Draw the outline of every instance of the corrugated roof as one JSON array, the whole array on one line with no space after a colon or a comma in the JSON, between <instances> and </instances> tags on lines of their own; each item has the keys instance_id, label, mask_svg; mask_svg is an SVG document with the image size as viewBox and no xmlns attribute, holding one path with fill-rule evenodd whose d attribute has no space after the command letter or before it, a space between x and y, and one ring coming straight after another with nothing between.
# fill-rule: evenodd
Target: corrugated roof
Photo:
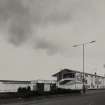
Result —
<instances>
[{"instance_id":1,"label":"corrugated roof","mask_svg":"<svg viewBox=\"0 0 105 105\"><path fill-rule=\"evenodd\" d=\"M0 82L4 83L13 84L30 84L32 82L30 81L25 81L13 80L0 80Z\"/></svg>"}]
</instances>

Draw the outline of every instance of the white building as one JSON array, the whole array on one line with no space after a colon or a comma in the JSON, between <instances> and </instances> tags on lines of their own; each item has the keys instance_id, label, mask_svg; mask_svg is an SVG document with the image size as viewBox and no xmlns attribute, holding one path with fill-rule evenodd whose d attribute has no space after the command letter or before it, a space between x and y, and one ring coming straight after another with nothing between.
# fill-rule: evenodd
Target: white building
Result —
<instances>
[{"instance_id":1,"label":"white building","mask_svg":"<svg viewBox=\"0 0 105 105\"><path fill-rule=\"evenodd\" d=\"M55 77L57 77L57 85L59 88L70 89L75 90L82 89L83 87L83 72L76 71L74 70L64 69L60 71L53 75ZM105 77L97 75L96 73L94 74L84 73L84 83L87 89L96 89L105 88Z\"/></svg>"}]
</instances>

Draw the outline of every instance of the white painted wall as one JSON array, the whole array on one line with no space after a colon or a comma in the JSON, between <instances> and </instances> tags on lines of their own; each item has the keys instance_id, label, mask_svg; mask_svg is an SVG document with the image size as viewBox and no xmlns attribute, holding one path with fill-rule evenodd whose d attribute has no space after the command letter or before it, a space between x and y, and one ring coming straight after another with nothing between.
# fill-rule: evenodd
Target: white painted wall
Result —
<instances>
[{"instance_id":1,"label":"white painted wall","mask_svg":"<svg viewBox=\"0 0 105 105\"><path fill-rule=\"evenodd\" d=\"M30 85L26 84L3 84L1 81L0 84L0 92L17 92L17 89L20 87L25 87L30 86L32 89L31 83Z\"/></svg>"},{"instance_id":2,"label":"white painted wall","mask_svg":"<svg viewBox=\"0 0 105 105\"><path fill-rule=\"evenodd\" d=\"M50 91L50 84L46 84L48 83L44 84L44 91L46 92Z\"/></svg>"}]
</instances>

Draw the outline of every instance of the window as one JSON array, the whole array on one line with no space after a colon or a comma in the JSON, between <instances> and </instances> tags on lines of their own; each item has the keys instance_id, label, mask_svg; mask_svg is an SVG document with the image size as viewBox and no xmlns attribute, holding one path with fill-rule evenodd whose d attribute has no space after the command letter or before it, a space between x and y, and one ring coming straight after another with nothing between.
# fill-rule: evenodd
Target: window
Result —
<instances>
[{"instance_id":1,"label":"window","mask_svg":"<svg viewBox=\"0 0 105 105\"><path fill-rule=\"evenodd\" d=\"M74 73L66 73L68 74L64 74L63 77L64 78L74 78L75 77Z\"/></svg>"},{"instance_id":2,"label":"window","mask_svg":"<svg viewBox=\"0 0 105 105\"><path fill-rule=\"evenodd\" d=\"M86 77L88 77L88 74L85 74Z\"/></svg>"},{"instance_id":3,"label":"window","mask_svg":"<svg viewBox=\"0 0 105 105\"><path fill-rule=\"evenodd\" d=\"M87 80L85 80L86 85L87 84Z\"/></svg>"}]
</instances>

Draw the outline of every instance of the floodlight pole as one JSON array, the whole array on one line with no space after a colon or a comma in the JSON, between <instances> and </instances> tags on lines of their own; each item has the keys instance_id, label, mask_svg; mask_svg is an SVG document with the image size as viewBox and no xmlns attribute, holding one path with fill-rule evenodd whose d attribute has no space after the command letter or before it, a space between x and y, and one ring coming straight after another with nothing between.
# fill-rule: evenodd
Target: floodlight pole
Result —
<instances>
[{"instance_id":1,"label":"floodlight pole","mask_svg":"<svg viewBox=\"0 0 105 105\"><path fill-rule=\"evenodd\" d=\"M96 42L97 41L93 41L84 43L81 44L72 46L75 47L82 46L83 48L83 77L82 84L83 82L83 87L82 90L83 88L83 93L87 92L86 91L85 82L85 45L87 44Z\"/></svg>"},{"instance_id":2,"label":"floodlight pole","mask_svg":"<svg viewBox=\"0 0 105 105\"><path fill-rule=\"evenodd\" d=\"M85 73L84 75L85 67L85 44L83 42L83 93L85 93Z\"/></svg>"}]
</instances>

